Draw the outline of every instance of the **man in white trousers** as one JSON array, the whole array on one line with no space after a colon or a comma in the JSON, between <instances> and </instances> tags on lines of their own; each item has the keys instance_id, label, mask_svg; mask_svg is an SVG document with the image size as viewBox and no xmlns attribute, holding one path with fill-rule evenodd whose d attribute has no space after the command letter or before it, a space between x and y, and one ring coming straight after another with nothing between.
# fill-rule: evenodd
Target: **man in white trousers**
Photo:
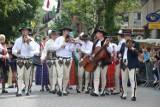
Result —
<instances>
[{"instance_id":1,"label":"man in white trousers","mask_svg":"<svg viewBox=\"0 0 160 107\"><path fill-rule=\"evenodd\" d=\"M138 53L139 49L139 44L131 39L131 35L127 34L129 35L125 35L126 43L123 43L120 50L120 54L118 56L122 58L121 64L122 74L122 87L123 91L121 97L121 99L126 99L127 97L127 86L128 78L129 78L131 85L131 99L132 101L136 101L137 84L136 81L136 70L139 66L138 56L139 52Z\"/></svg>"},{"instance_id":2,"label":"man in white trousers","mask_svg":"<svg viewBox=\"0 0 160 107\"><path fill-rule=\"evenodd\" d=\"M28 89L29 91L29 81L31 69L32 60L31 59L34 55L34 51L36 50L35 43L34 39L29 36L28 34L31 30L31 28L25 25L23 27L18 30L22 33L22 36L17 39L16 40L14 45L12 49L12 53L16 56L17 56L17 76L18 88L18 92L16 94L17 98L18 96L22 96L22 91L23 77L24 75L25 85L25 93L27 97L29 94Z\"/></svg>"},{"instance_id":3,"label":"man in white trousers","mask_svg":"<svg viewBox=\"0 0 160 107\"><path fill-rule=\"evenodd\" d=\"M83 75L85 72L85 93L88 94L89 94L89 90L87 89L89 82L89 77L90 73L85 71L82 65L81 66L81 62L82 62L84 57L90 55L91 55L92 51L93 43L89 40L89 36L87 34L83 34L80 38L80 40L84 41L80 43L82 44L81 45L78 50L78 54L79 54L81 58L80 59L78 67L78 78L79 88L77 89L77 93L81 93L82 89L82 85Z\"/></svg>"},{"instance_id":4,"label":"man in white trousers","mask_svg":"<svg viewBox=\"0 0 160 107\"><path fill-rule=\"evenodd\" d=\"M106 77L108 66L110 63L111 65L111 60L109 61L108 62L103 59L101 60L97 63L98 65L94 72L94 91L90 93L92 97L93 96L99 96L99 92L100 78L101 80L101 89L100 96L105 96L105 91L106 81ZM111 58L111 54L113 50L112 46L110 45L108 45L110 44L106 42L107 38L104 36L106 36L106 32L103 30L99 29L94 33L96 33L96 37L98 38L94 44L93 45L93 52L95 48L98 47L103 47L104 45L104 50L106 50L108 56L105 57L109 57L110 60Z\"/></svg>"},{"instance_id":5,"label":"man in white trousers","mask_svg":"<svg viewBox=\"0 0 160 107\"><path fill-rule=\"evenodd\" d=\"M67 96L68 94L67 90L69 78L70 71L72 63L72 53L75 49L75 44L71 42L69 35L69 31L70 32L73 30L68 27L64 27L61 31L63 35L57 38L55 42L55 45L52 47L55 48L56 52L56 69L58 73L58 84L59 90L57 92L58 95L61 96L62 96L62 92L64 96ZM62 88L62 82L63 84L63 91ZM63 79L63 83L62 81Z\"/></svg>"},{"instance_id":6,"label":"man in white trousers","mask_svg":"<svg viewBox=\"0 0 160 107\"><path fill-rule=\"evenodd\" d=\"M114 95L121 93L120 92L120 59L117 58L116 65L115 78L115 90L111 93ZM124 34L122 34L118 33L117 36L117 38L119 42L117 46L115 48L116 53L118 54L123 43L127 42L126 41L124 38ZM118 57L118 56L117 55L117 57Z\"/></svg>"},{"instance_id":7,"label":"man in white trousers","mask_svg":"<svg viewBox=\"0 0 160 107\"><path fill-rule=\"evenodd\" d=\"M56 68L56 64L55 60L56 62L56 57L55 53L56 53L53 47L55 45L55 41L59 35L59 32L54 30L52 30L50 36L51 34L51 38L47 41L43 51L42 54L41 58L42 64L46 58L47 67L48 65L49 77L50 85L50 89L49 93L55 94L56 92L56 88L55 88L57 81L57 73Z\"/></svg>"}]
</instances>

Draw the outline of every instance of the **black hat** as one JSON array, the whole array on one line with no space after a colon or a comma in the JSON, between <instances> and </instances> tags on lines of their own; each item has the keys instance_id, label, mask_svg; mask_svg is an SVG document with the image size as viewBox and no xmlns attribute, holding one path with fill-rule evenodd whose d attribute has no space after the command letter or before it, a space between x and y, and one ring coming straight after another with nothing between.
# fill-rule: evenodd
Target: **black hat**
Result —
<instances>
[{"instance_id":1,"label":"black hat","mask_svg":"<svg viewBox=\"0 0 160 107\"><path fill-rule=\"evenodd\" d=\"M79 38L82 40L89 40L90 39L89 36L90 35L84 34Z\"/></svg>"},{"instance_id":2,"label":"black hat","mask_svg":"<svg viewBox=\"0 0 160 107\"><path fill-rule=\"evenodd\" d=\"M20 33L23 29L27 29L30 33L32 30L29 25L29 22L25 22L26 23L23 23L22 27L19 29Z\"/></svg>"},{"instance_id":3,"label":"black hat","mask_svg":"<svg viewBox=\"0 0 160 107\"><path fill-rule=\"evenodd\" d=\"M56 30L52 30L51 35L55 35L61 33Z\"/></svg>"},{"instance_id":4,"label":"black hat","mask_svg":"<svg viewBox=\"0 0 160 107\"><path fill-rule=\"evenodd\" d=\"M72 29L66 26L67 27L63 27L63 28L59 30L61 31L65 30L69 30L70 32L73 31Z\"/></svg>"},{"instance_id":5,"label":"black hat","mask_svg":"<svg viewBox=\"0 0 160 107\"><path fill-rule=\"evenodd\" d=\"M97 29L96 31L95 29L95 33L100 32L104 35L107 35L106 31L105 31L101 29Z\"/></svg>"},{"instance_id":6,"label":"black hat","mask_svg":"<svg viewBox=\"0 0 160 107\"><path fill-rule=\"evenodd\" d=\"M117 35L123 38L124 36L124 34L122 33L118 33L114 34Z\"/></svg>"}]
</instances>

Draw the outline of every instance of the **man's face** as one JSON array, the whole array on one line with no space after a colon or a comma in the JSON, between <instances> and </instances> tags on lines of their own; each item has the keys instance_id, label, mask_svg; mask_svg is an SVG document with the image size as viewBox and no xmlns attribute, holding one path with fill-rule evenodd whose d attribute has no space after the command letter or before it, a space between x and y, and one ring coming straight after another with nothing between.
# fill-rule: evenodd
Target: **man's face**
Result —
<instances>
[{"instance_id":1,"label":"man's face","mask_svg":"<svg viewBox=\"0 0 160 107\"><path fill-rule=\"evenodd\" d=\"M69 32L71 32L67 29L63 31L63 35L69 35Z\"/></svg>"},{"instance_id":2,"label":"man's face","mask_svg":"<svg viewBox=\"0 0 160 107\"><path fill-rule=\"evenodd\" d=\"M53 34L52 36L52 40L53 38L55 40L58 36L58 34Z\"/></svg>"},{"instance_id":3,"label":"man's face","mask_svg":"<svg viewBox=\"0 0 160 107\"><path fill-rule=\"evenodd\" d=\"M29 32L28 29L22 29L22 34L23 36L27 36Z\"/></svg>"},{"instance_id":4,"label":"man's face","mask_svg":"<svg viewBox=\"0 0 160 107\"><path fill-rule=\"evenodd\" d=\"M97 38L99 39L103 37L103 34L101 32L97 32L96 35Z\"/></svg>"}]
</instances>

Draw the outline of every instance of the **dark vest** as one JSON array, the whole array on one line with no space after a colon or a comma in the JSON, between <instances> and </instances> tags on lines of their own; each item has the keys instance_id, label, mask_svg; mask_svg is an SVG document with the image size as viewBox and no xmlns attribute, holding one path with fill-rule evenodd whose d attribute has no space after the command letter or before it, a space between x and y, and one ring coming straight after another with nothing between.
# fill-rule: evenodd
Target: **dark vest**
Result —
<instances>
[{"instance_id":1,"label":"dark vest","mask_svg":"<svg viewBox=\"0 0 160 107\"><path fill-rule=\"evenodd\" d=\"M101 60L102 62L101 66L104 67L104 66L112 64L111 59L111 55L112 54L108 53L107 49L105 49L109 56L106 57L109 57L110 61L106 61L103 59ZM93 45L92 52L93 54L94 49L95 49L97 44L99 40L98 38L94 43ZM104 38L103 42L102 40L101 43L101 48L103 46L105 41L107 38Z\"/></svg>"}]
</instances>

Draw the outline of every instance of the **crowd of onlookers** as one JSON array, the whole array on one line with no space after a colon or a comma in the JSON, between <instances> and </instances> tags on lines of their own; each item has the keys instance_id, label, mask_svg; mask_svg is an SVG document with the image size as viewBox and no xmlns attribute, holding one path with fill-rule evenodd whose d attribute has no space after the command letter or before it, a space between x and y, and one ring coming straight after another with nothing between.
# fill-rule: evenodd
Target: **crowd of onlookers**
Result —
<instances>
[{"instance_id":1,"label":"crowd of onlookers","mask_svg":"<svg viewBox=\"0 0 160 107\"><path fill-rule=\"evenodd\" d=\"M160 44L157 44L153 46L148 47L150 46L145 46L141 48L139 56L140 67L139 70L139 75L142 75L140 74L145 73L145 82L147 78L148 79L151 79L149 78L153 77L153 84L157 84L159 80L160 74L159 68L160 66ZM147 74L148 72L148 76Z\"/></svg>"}]
</instances>

